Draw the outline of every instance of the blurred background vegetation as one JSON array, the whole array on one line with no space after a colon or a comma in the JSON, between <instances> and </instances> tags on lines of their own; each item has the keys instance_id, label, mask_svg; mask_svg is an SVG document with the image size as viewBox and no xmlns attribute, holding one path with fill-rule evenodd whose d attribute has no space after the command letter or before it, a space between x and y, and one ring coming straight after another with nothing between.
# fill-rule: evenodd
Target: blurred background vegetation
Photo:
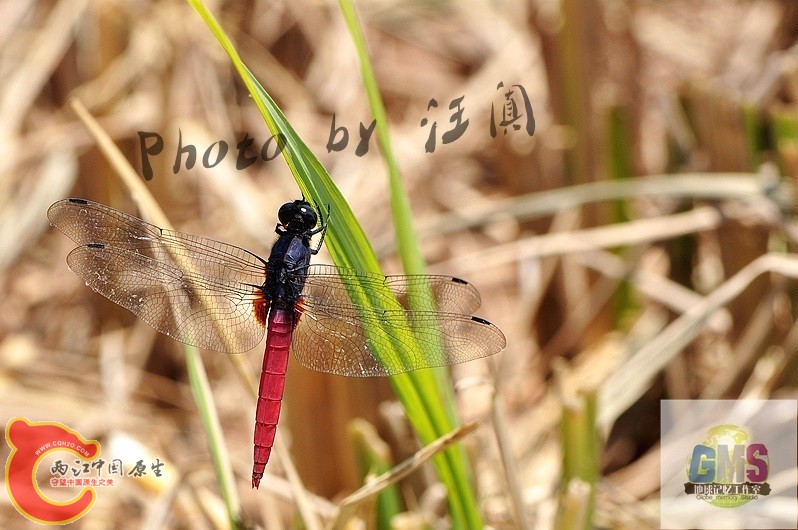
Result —
<instances>
[{"instance_id":1,"label":"blurred background vegetation","mask_svg":"<svg viewBox=\"0 0 798 530\"><path fill-rule=\"evenodd\" d=\"M509 347L493 359L452 368L461 420L481 419L483 427L465 440L478 504L486 525L496 528L658 528L659 399L796 398L798 335L795 282L798 271L793 189L798 173L798 4L782 1L513 0L505 2L364 1L356 3L389 117L391 134L430 271L464 277L479 287L484 302L479 314L502 327ZM176 228L268 254L279 205L300 194L281 157L237 170L235 145L248 133L256 153L271 135L221 48L190 6L180 0L0 1L0 417L61 422L107 447L137 443L164 462L176 480L135 481L105 490L78 528L219 528L228 526L199 418L188 387L181 346L86 288L64 265L71 242L47 226L46 207L63 196L81 196L135 213L133 201L68 105L70 98L79 98L142 174L138 131L156 132L164 138L164 152L152 157L153 179L145 183ZM373 137L366 154L356 153L360 126L372 120L349 35L336 2L208 1L249 67L329 171L367 232L387 272L402 272L395 250L384 164ZM362 485L370 450L397 464L420 449L385 381L353 380L313 373L292 362L280 428L316 511L328 518L337 500ZM289 528L299 524L295 501L279 461L270 463L260 491L249 491L254 404L224 354L203 353L239 492L243 527ZM430 466L400 482L395 506L364 506L358 514L369 528L383 510L408 512L393 519L396 528L446 528L446 496ZM491 108L500 116L508 86L525 88L537 128L490 132ZM440 135L452 127L449 103L459 98L468 127L458 139L444 145ZM197 147L197 165L173 172L178 138ZM202 153L222 139L231 150L218 166L203 168ZM0 527L24 528L27 524L3 495ZM350 133L345 150L328 152L332 121ZM425 149L433 122L438 127L434 153ZM259 370L261 349L246 354L253 371Z\"/></svg>"}]
</instances>

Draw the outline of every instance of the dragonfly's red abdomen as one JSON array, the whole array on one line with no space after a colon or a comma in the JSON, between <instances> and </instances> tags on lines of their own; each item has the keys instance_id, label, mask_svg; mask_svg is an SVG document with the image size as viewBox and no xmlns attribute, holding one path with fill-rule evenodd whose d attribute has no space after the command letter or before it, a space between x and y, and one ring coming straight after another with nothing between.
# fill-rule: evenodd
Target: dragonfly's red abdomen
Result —
<instances>
[{"instance_id":1,"label":"dragonfly's red abdomen","mask_svg":"<svg viewBox=\"0 0 798 530\"><path fill-rule=\"evenodd\" d=\"M268 320L268 332L259 389L254 436L254 461L252 477L252 486L257 489L264 472L265 466L269 459L274 440L281 407L290 345L295 322L292 310L272 307Z\"/></svg>"}]
</instances>

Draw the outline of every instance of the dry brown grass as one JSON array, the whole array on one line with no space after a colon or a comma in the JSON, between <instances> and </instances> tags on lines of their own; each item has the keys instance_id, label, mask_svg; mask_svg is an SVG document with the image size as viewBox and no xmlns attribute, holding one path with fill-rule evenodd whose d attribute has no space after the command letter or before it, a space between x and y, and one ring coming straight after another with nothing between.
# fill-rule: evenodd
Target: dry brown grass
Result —
<instances>
[{"instance_id":1,"label":"dry brown grass","mask_svg":"<svg viewBox=\"0 0 798 530\"><path fill-rule=\"evenodd\" d=\"M514 500L528 527L549 528L558 503L562 445L557 434L563 403L580 390L598 391L598 426L605 437L596 518L606 528L657 528L659 398L796 397L798 328L794 304L798 231L789 213L798 163L796 139L779 138L752 149L741 117L747 108L768 128L777 115L796 119L795 10L788 2L750 1L588 2L565 2L562 14L554 1L448 3L357 2L391 121L393 138L431 270L469 278L483 293L482 315L504 328L509 347L493 361L454 368L462 419L483 419L484 427L467 441L484 520L494 528L520 528ZM85 287L63 262L72 242L48 227L45 212L51 203L66 196L85 197L133 212L132 201L66 102L79 97L140 171L137 131L157 131L166 141L147 186L179 230L238 244L264 255L273 240L276 208L299 193L280 158L236 171L235 145L247 131L259 147L269 138L257 111L206 27L187 4L178 0L110 2L97 0L25 2L0 0L0 384L0 417L62 422L106 447L131 439L165 462L175 481L134 481L104 490L78 528L225 528L226 520L196 409L188 389L180 347ZM209 2L243 57L338 183L390 272L397 272L384 169L373 139L367 156L355 156L358 123L371 121L349 39L334 2ZM397 463L419 449L393 406L386 381L355 381L317 374L291 364L281 428L315 509L326 519L337 499L360 486L346 427L358 415L378 424ZM271 463L261 491L249 490L253 403L225 355L203 353L248 525L287 529L297 508L279 465ZM498 82L525 85L538 125L534 137L488 135L490 108ZM619 107L629 120L632 181L609 182L606 115ZM401 483L408 509L440 523L445 504L431 469L424 468ZM201 151L219 139L233 150L216 168L172 171L178 131ZM465 136L425 154L428 129L419 125L424 116L448 129L448 102L462 95L470 123ZM329 153L325 150L333 114L351 135L346 151ZM0 528L28 527L6 496L1 496ZM619 303L618 288L628 282L631 302ZM627 219L615 215L615 201L622 199ZM246 354L254 372L262 352ZM438 110L427 112L429 98L438 100ZM681 181L668 176L673 172L691 172Z\"/></svg>"}]
</instances>

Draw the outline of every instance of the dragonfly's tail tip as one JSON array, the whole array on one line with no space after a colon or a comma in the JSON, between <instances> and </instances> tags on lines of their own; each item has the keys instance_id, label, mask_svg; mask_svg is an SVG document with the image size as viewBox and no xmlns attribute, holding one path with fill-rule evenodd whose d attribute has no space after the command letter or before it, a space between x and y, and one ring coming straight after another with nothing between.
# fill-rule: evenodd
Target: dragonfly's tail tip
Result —
<instances>
[{"instance_id":1,"label":"dragonfly's tail tip","mask_svg":"<svg viewBox=\"0 0 798 530\"><path fill-rule=\"evenodd\" d=\"M252 476L252 488L254 489L258 489L261 479L261 477Z\"/></svg>"}]
</instances>

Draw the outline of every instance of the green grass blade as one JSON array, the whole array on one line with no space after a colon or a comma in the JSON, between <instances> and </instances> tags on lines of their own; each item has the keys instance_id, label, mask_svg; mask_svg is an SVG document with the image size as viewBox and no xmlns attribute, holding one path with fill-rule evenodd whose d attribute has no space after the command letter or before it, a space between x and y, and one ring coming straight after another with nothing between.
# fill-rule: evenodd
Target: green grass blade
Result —
<instances>
[{"instance_id":1,"label":"green grass blade","mask_svg":"<svg viewBox=\"0 0 798 530\"><path fill-rule=\"evenodd\" d=\"M560 512L555 529L577 529L586 530L593 528L596 490L600 474L600 462L601 446L596 425L596 413L597 399L595 391L583 391L575 395L566 397L561 422L562 452L563 450L562 487L567 488L572 484L580 484L585 494L579 497L583 500L575 506L569 504L569 496L566 490L560 498Z\"/></svg>"},{"instance_id":2,"label":"green grass blade","mask_svg":"<svg viewBox=\"0 0 798 530\"><path fill-rule=\"evenodd\" d=\"M340 0L339 5L353 41L358 58L362 76L372 114L376 122L375 127L376 137L388 169L392 208L399 251L406 274L425 274L425 264L412 223L412 213L409 201L393 151L388 128L388 119L370 61L365 40L361 30L353 3L348 0Z\"/></svg>"},{"instance_id":3,"label":"green grass blade","mask_svg":"<svg viewBox=\"0 0 798 530\"><path fill-rule=\"evenodd\" d=\"M614 101L607 106L605 142L605 154L608 177L613 180L620 181L630 181L634 176L634 164L632 155L634 150L629 109L621 103ZM613 295L612 306L612 316L615 327L623 329L631 316L637 314L638 306L634 288L628 279L623 279ZM618 223L629 222L632 218L630 201L620 199L612 203L612 214L613 222ZM629 247L623 247L615 251L621 258L629 255Z\"/></svg>"},{"instance_id":4,"label":"green grass blade","mask_svg":"<svg viewBox=\"0 0 798 530\"><path fill-rule=\"evenodd\" d=\"M367 421L361 418L356 418L349 423L348 432L358 467L359 476L365 485L370 478L382 475L390 471L393 466L390 449L387 443L380 438L375 427ZM403 511L401 498L396 484L392 484L379 493L376 505L376 529L390 530L392 518Z\"/></svg>"},{"instance_id":5,"label":"green grass blade","mask_svg":"<svg viewBox=\"0 0 798 530\"><path fill-rule=\"evenodd\" d=\"M239 513L240 503L235 487L235 482L229 460L229 455L221 431L219 419L208 380L198 352L193 346L184 346L187 371L189 379L189 384L200 414L218 482L226 507L231 529L239 528Z\"/></svg>"},{"instance_id":6,"label":"green grass blade","mask_svg":"<svg viewBox=\"0 0 798 530\"><path fill-rule=\"evenodd\" d=\"M376 138L388 169L390 197L397 244L405 274L424 274L426 269L418 238L413 225L410 203L391 144L387 115L372 67L366 43L353 2L349 0L339 0L340 7L352 39L359 62L361 74L372 114L375 119ZM452 482L443 479L451 493L450 504L455 527L482 528L482 522L473 494L470 490L465 453L460 446L455 446L434 461L438 468L446 468L441 476L452 477ZM415 387L423 395L433 398L424 400L430 409L429 413L435 420L436 436L449 431L457 424L455 402L448 370L437 369L409 375ZM413 305L412 292L409 304ZM441 413L446 415L445 419L441 417Z\"/></svg>"},{"instance_id":7,"label":"green grass blade","mask_svg":"<svg viewBox=\"0 0 798 530\"><path fill-rule=\"evenodd\" d=\"M318 205L330 206L334 219L330 224L325 241L333 260L337 265L380 273L378 261L363 231L343 197L319 161L301 139L272 99L245 65L222 28L200 0L188 0L205 22L230 57L233 64L254 100L272 134L279 135L285 146L282 153L303 194ZM434 377L429 371L402 374L391 377L392 384L422 442L429 443L454 428L451 417L443 405ZM449 450L435 460L439 476L450 491L452 521L454 528L480 528L481 521L469 487L461 452ZM401 358L411 356L412 352L407 345L415 342L411 333L395 343L391 352L374 352L379 358L388 355ZM349 292L357 303L365 307L389 309L365 291Z\"/></svg>"}]
</instances>

